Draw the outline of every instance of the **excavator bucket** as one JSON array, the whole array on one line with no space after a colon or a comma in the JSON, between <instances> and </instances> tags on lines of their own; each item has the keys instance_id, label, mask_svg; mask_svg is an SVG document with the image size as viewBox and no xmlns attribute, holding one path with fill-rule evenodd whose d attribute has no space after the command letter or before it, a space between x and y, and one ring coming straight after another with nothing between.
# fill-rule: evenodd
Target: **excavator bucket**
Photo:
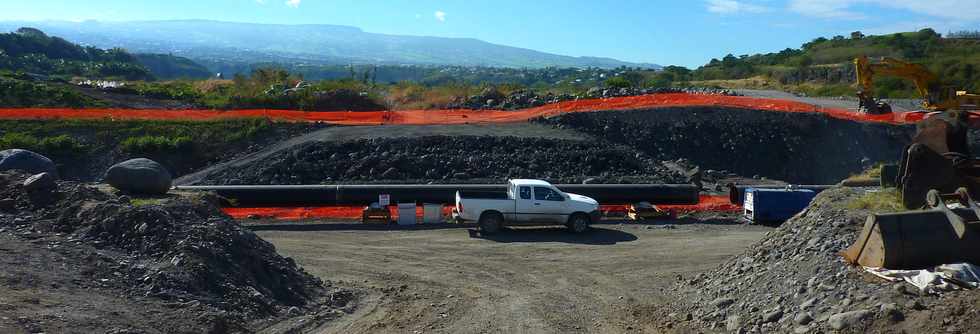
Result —
<instances>
[{"instance_id":1,"label":"excavator bucket","mask_svg":"<svg viewBox=\"0 0 980 334\"><path fill-rule=\"evenodd\" d=\"M965 262L980 263L980 208L970 199L966 189L959 189L955 194L941 195L935 190L929 192L927 201L930 208L926 210L887 214L877 214L869 216L856 242L840 254L851 264L890 269L920 269L948 263ZM961 204L959 208L949 208L944 201L951 199L959 200Z\"/></svg>"},{"instance_id":2,"label":"excavator bucket","mask_svg":"<svg viewBox=\"0 0 980 334\"><path fill-rule=\"evenodd\" d=\"M944 114L929 118L919 123L912 144L904 150L898 173L897 185L901 193L904 206L908 209L919 209L924 207L927 192L931 189L936 189L942 192L952 192L961 187L967 188L971 194L980 195L980 162L969 155L967 136L968 125L960 118L964 114Z\"/></svg>"}]
</instances>

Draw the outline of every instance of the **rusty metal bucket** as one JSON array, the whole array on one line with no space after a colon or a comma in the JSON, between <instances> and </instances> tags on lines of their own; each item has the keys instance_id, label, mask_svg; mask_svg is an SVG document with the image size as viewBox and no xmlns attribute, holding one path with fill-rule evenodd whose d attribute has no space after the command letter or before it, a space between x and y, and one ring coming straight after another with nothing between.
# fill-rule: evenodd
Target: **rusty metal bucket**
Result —
<instances>
[{"instance_id":1,"label":"rusty metal bucket","mask_svg":"<svg viewBox=\"0 0 980 334\"><path fill-rule=\"evenodd\" d=\"M854 244L845 250L841 254L847 262L864 266L892 269L920 269L948 263L965 262L980 263L980 207L970 198L966 189L959 189L956 193L944 195L933 189L926 195L929 210L886 214L877 214L869 216L859 237ZM960 202L960 208L950 208L945 202L952 200Z\"/></svg>"}]
</instances>

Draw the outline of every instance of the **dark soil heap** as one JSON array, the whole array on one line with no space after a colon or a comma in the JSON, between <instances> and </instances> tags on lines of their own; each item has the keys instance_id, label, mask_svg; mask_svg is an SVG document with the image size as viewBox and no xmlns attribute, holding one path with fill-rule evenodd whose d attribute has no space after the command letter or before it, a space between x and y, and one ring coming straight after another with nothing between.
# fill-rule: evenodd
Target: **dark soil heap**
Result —
<instances>
[{"instance_id":1,"label":"dark soil heap","mask_svg":"<svg viewBox=\"0 0 980 334\"><path fill-rule=\"evenodd\" d=\"M906 283L890 283L866 273L861 268L846 264L838 254L856 239L869 211L849 209L848 203L864 194L865 189L835 188L821 193L807 210L787 222L747 249L744 253L729 260L715 269L692 278L683 278L673 293L679 302L659 310L635 310L648 313L651 320L673 328L694 330L709 329L719 332L779 332L814 333L839 331L858 333L866 332L951 333L970 333L980 327L980 291L956 291L940 296L919 294L916 288Z\"/></svg>"},{"instance_id":2,"label":"dark soil heap","mask_svg":"<svg viewBox=\"0 0 980 334\"><path fill-rule=\"evenodd\" d=\"M99 315L99 305L93 310L105 323L93 325L86 330L103 331L109 328L130 328L142 332L244 332L269 326L284 318L314 313L319 321L335 316L335 309L346 305L350 294L330 287L319 279L308 274L291 259L278 255L274 246L242 227L218 210L206 196L132 200L124 196L117 196L83 184L64 182L55 189L28 193L20 185L27 175L0 172L0 199L6 203L0 214L0 234L8 251L29 259L38 256L34 247L43 247L45 257L63 262L62 266L53 268L48 264L33 268L23 263L7 263L0 283L13 291L49 284L56 288L43 292L56 295L46 302L56 302L58 292L120 296L123 303L133 303L133 312L146 314L139 321L120 319L112 316L111 307ZM59 321L23 317L36 328L57 331ZM184 319L161 321L160 317L171 317L179 314L187 314ZM165 304L164 311L155 310Z\"/></svg>"},{"instance_id":3,"label":"dark soil heap","mask_svg":"<svg viewBox=\"0 0 980 334\"><path fill-rule=\"evenodd\" d=\"M276 155L249 168L223 171L209 176L205 183L210 184L315 184L339 182L380 183L503 183L509 178L533 178L546 179L556 183L580 183L588 179L594 182L629 183L687 183L682 170L692 168L682 163L665 163L628 148L601 142L536 138L457 136L434 136L417 138L375 139L336 143L321 142L308 144Z\"/></svg>"},{"instance_id":4,"label":"dark soil heap","mask_svg":"<svg viewBox=\"0 0 980 334\"><path fill-rule=\"evenodd\" d=\"M617 144L626 145L659 160L687 159L704 169L725 169L744 176L756 175L801 184L833 184L878 162L894 162L899 160L902 149L911 142L914 127L864 123L835 119L819 114L773 112L730 108L692 107L650 110L593 112L567 114L539 121L557 127L578 130Z\"/></svg>"}]
</instances>

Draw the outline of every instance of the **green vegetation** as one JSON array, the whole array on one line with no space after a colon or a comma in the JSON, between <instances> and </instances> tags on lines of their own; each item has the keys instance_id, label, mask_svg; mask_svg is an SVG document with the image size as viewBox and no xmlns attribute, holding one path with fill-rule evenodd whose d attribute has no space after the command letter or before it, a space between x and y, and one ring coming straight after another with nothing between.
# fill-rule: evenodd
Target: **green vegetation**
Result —
<instances>
[{"instance_id":1,"label":"green vegetation","mask_svg":"<svg viewBox=\"0 0 980 334\"><path fill-rule=\"evenodd\" d=\"M210 70L187 59L168 55L131 55L120 49L103 50L75 45L57 37L50 37L35 29L23 28L14 33L0 35L0 70L14 71L0 74L0 105L16 107L93 107L108 104L82 94L68 83L86 79L125 80L125 86L107 89L114 93L135 95L147 99L178 100L200 108L223 109L251 109L342 110L421 109L453 107L490 87L504 94L526 89L540 94L567 94L581 96L592 87L633 88L705 87L779 89L815 96L853 96L854 70L850 60L859 55L895 57L925 64L948 84L972 91L980 91L980 39L975 38L977 32L956 32L945 38L930 30L871 37L855 31L850 37L817 38L798 49L789 48L775 53L722 57L694 70L677 66L668 66L659 70L621 67L616 69L576 68L515 69L511 68L466 67L275 64L230 65L207 64L221 73L238 73L227 79L210 77ZM876 78L876 97L916 97L911 82L898 78ZM154 77L167 79L171 81L155 81Z\"/></svg>"},{"instance_id":2,"label":"green vegetation","mask_svg":"<svg viewBox=\"0 0 980 334\"><path fill-rule=\"evenodd\" d=\"M899 192L893 188L889 188L878 191L867 192L862 196L847 203L847 208L854 210L867 210L879 213L897 212L906 211L901 201Z\"/></svg>"},{"instance_id":3,"label":"green vegetation","mask_svg":"<svg viewBox=\"0 0 980 334\"><path fill-rule=\"evenodd\" d=\"M59 135L51 137L38 137L30 133L16 132L8 132L0 136L0 150L11 148L20 148L51 155L62 156L76 156L84 154L89 150L88 146L81 143L73 138L66 135Z\"/></svg>"},{"instance_id":4,"label":"green vegetation","mask_svg":"<svg viewBox=\"0 0 980 334\"><path fill-rule=\"evenodd\" d=\"M40 74L65 78L79 77L137 80L145 80L153 78L149 71L137 62L133 56L121 49L104 50L93 47L83 47L69 42L58 37L51 37L36 29L30 28L22 28L13 33L0 34L0 69Z\"/></svg>"},{"instance_id":5,"label":"green vegetation","mask_svg":"<svg viewBox=\"0 0 980 334\"><path fill-rule=\"evenodd\" d=\"M282 132L294 126L289 124L278 124L266 119L239 119L207 122L161 121L66 120L31 121L25 120L0 121L0 150L15 148L29 149L49 157L60 164L73 164L80 168L133 157L146 157L161 162L176 174L195 169L259 142L273 140ZM298 129L306 125L294 125Z\"/></svg>"},{"instance_id":6,"label":"green vegetation","mask_svg":"<svg viewBox=\"0 0 980 334\"><path fill-rule=\"evenodd\" d=\"M850 37L836 36L830 39L821 37L803 45L800 49L788 49L775 53L736 56L729 54L720 60L715 59L682 78L695 81L746 79L760 76L772 81L776 87L803 92L812 95L853 95L853 91L845 88L854 82L853 59L861 54L873 57L892 57L923 64L940 77L944 84L951 85L970 91L980 91L980 40L956 36L974 36L965 31L951 38L944 38L930 28L915 32L876 36L866 36L859 32L852 33ZM883 77L876 79L877 97L915 97L913 82L898 78Z\"/></svg>"},{"instance_id":7,"label":"green vegetation","mask_svg":"<svg viewBox=\"0 0 980 334\"><path fill-rule=\"evenodd\" d=\"M121 142L120 148L124 152L139 155L153 154L156 153L184 152L192 150L194 142L192 138L188 137L145 136L127 138Z\"/></svg>"},{"instance_id":8,"label":"green vegetation","mask_svg":"<svg viewBox=\"0 0 980 334\"><path fill-rule=\"evenodd\" d=\"M76 108L105 106L101 102L83 94L63 83L39 81L28 75L21 73L8 73L0 72L0 106L7 107L67 107Z\"/></svg>"}]
</instances>

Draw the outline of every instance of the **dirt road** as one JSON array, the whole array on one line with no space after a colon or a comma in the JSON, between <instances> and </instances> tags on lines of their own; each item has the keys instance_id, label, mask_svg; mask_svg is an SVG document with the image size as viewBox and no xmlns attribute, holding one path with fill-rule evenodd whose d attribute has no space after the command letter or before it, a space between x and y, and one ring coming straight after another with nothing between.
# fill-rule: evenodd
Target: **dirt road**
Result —
<instances>
[{"instance_id":1,"label":"dirt road","mask_svg":"<svg viewBox=\"0 0 980 334\"><path fill-rule=\"evenodd\" d=\"M544 228L509 230L486 240L466 228L419 230L343 230L292 232L261 231L260 236L275 244L280 253L293 258L308 271L323 278L337 280L337 285L363 288L369 291L356 312L322 329L323 333L486 333L653 332L653 327L640 321L629 311L663 301L663 289L669 287L680 275L689 276L710 268L762 237L770 229L756 226L695 224L674 226L604 224L585 235L574 235L561 228Z\"/></svg>"},{"instance_id":2,"label":"dirt road","mask_svg":"<svg viewBox=\"0 0 980 334\"><path fill-rule=\"evenodd\" d=\"M744 96L754 97L779 99L796 101L829 108L847 109L857 111L858 107L858 102L856 98L848 97L844 99L828 97L801 97L788 92L769 90L737 89L736 92ZM886 101L890 104L895 112L904 112L923 109L921 107L921 100L913 99L887 99Z\"/></svg>"}]
</instances>

